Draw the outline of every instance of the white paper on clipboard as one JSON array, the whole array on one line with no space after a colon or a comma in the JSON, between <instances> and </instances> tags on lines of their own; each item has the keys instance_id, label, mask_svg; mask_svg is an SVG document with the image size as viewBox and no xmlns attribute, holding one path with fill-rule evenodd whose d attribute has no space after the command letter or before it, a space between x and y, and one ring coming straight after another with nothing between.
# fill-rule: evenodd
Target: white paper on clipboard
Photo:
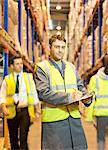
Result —
<instances>
[{"instance_id":1,"label":"white paper on clipboard","mask_svg":"<svg viewBox=\"0 0 108 150\"><path fill-rule=\"evenodd\" d=\"M93 92L89 92L91 93L87 93L80 98L81 99L76 99L74 102L85 100L91 98L92 99L95 93Z\"/></svg>"}]
</instances>

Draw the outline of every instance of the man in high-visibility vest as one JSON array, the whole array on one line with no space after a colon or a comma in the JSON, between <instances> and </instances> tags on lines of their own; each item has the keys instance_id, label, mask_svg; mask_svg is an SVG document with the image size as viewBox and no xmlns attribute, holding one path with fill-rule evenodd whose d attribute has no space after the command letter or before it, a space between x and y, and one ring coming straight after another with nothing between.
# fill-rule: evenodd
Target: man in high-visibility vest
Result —
<instances>
[{"instance_id":1,"label":"man in high-visibility vest","mask_svg":"<svg viewBox=\"0 0 108 150\"><path fill-rule=\"evenodd\" d=\"M13 70L13 72L6 76L5 77L2 84L0 94L0 101L4 115L7 117L7 121L9 130L9 132L11 147L12 150L27 150L28 148L27 140L30 123L30 119L33 118L31 119L35 118L35 107L38 103L39 102L35 85L32 74L30 73L23 72L23 61L21 57L19 55L18 57L14 56L11 60L11 67ZM18 127L20 130L20 136L19 134L20 140L20 145L19 147L18 134Z\"/></svg>"},{"instance_id":2,"label":"man in high-visibility vest","mask_svg":"<svg viewBox=\"0 0 108 150\"><path fill-rule=\"evenodd\" d=\"M102 63L103 61L103 67L99 69L97 73L93 76L91 78L88 86L89 92L90 90L95 91L96 97L95 95L95 100L87 110L85 110L85 119L88 121L94 121L94 118L96 118L97 130L97 140L98 150L104 150L105 148L105 140L106 132L106 128L108 128L108 54L106 54L103 58Z\"/></svg>"},{"instance_id":3,"label":"man in high-visibility vest","mask_svg":"<svg viewBox=\"0 0 108 150\"><path fill-rule=\"evenodd\" d=\"M87 91L86 90L83 85L83 84L78 75L75 66L71 63L64 60L63 61L63 57L65 53L65 49L66 41L63 36L57 35L53 35L50 40L49 42L50 46L50 55L49 59L41 62L37 64L36 77L36 83L38 95L40 99L42 102L42 150L85 150L87 149L87 145L86 140L80 119L79 107L79 103L77 100L81 98L82 94L83 94ZM90 105L91 101L91 98L83 101L86 105Z\"/></svg>"}]
</instances>

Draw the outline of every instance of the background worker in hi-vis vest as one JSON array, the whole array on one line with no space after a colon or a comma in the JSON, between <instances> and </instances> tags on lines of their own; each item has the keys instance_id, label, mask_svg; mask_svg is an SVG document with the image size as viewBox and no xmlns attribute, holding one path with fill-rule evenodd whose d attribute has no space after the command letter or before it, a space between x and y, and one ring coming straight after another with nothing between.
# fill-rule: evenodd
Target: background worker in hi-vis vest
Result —
<instances>
[{"instance_id":1,"label":"background worker in hi-vis vest","mask_svg":"<svg viewBox=\"0 0 108 150\"><path fill-rule=\"evenodd\" d=\"M7 121L9 130L9 132L11 147L12 150L27 150L28 148L27 140L30 123L30 119L35 117L36 106L38 103L39 102L35 85L32 74L30 73L23 72L23 61L21 57L17 57L13 56L10 62L11 64L10 68L11 67L13 70L13 72L6 76L5 77L2 84L0 94L0 101L4 115L7 117ZM20 133L19 138L20 136L20 145L19 147L18 134L19 133ZM18 128L20 129L19 132L18 132Z\"/></svg>"},{"instance_id":2,"label":"background worker in hi-vis vest","mask_svg":"<svg viewBox=\"0 0 108 150\"><path fill-rule=\"evenodd\" d=\"M37 64L36 77L36 85L39 98L42 102L42 150L85 150L87 149L87 145L84 133L80 119L79 107L79 103L78 99L81 98L82 94L86 93L86 89L84 88L83 84L78 75L75 66L71 63L64 60L63 59L64 53L65 55L65 49L66 41L63 36L57 35L53 35L50 39L49 43L50 45L50 56L48 60L45 60ZM90 105L92 97L83 101L87 106Z\"/></svg>"},{"instance_id":3,"label":"background worker in hi-vis vest","mask_svg":"<svg viewBox=\"0 0 108 150\"><path fill-rule=\"evenodd\" d=\"M106 132L106 128L108 128L108 54L106 54L103 58L102 63L103 61L103 67L99 69L97 73L93 76L91 78L88 87L89 90L95 91L95 99L87 110L85 110L85 119L92 122L96 117L97 134L97 142L98 150L104 150L105 148L105 140Z\"/></svg>"}]
</instances>

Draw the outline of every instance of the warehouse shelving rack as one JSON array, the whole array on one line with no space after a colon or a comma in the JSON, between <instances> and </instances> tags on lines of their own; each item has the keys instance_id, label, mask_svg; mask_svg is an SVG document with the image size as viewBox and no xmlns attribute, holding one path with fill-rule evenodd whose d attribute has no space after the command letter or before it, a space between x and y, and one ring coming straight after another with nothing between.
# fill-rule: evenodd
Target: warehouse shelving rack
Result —
<instances>
[{"instance_id":1,"label":"warehouse shelving rack","mask_svg":"<svg viewBox=\"0 0 108 150\"><path fill-rule=\"evenodd\" d=\"M0 27L0 43L2 46L4 50L3 52L4 64L4 76L8 74L8 55L9 51L12 55L22 55L24 59L24 64L29 70L33 72L33 67L30 61L26 59L23 55L23 54L20 53L14 41L11 37L11 36L8 35L8 0L4 0L3 4L4 6L4 28ZM27 30L28 28L28 16L32 17L31 18L32 24L32 52L34 49L34 32L37 32L38 38L37 38L39 41L45 54L47 53L46 50L49 47L45 47L45 44L42 36L39 31L39 25L37 28L38 21L37 23L37 19L35 13L36 13L33 8L31 0L28 0L24 1L26 4L26 8L27 18L26 22ZM18 37L20 45L21 45L21 0L18 0ZM48 22L47 17L46 15L46 19L44 19L44 25L46 30L43 29L44 34L46 34L47 35L46 37L48 38L48 29L47 25L48 25L45 21ZM27 37L27 49L28 49L28 29L27 31L26 35ZM45 8L45 4L47 3L42 4L44 5L43 7ZM46 31L47 33L45 33ZM45 16L45 13L44 14Z\"/></svg>"},{"instance_id":2,"label":"warehouse shelving rack","mask_svg":"<svg viewBox=\"0 0 108 150\"><path fill-rule=\"evenodd\" d=\"M80 58L79 56L81 55L82 49L84 42L84 37L88 37L88 35L92 34L92 63L91 67L86 69L86 71L84 71L81 75L83 79L85 82L89 81L89 79L92 75L96 73L99 68L102 67L102 63L101 61L104 55L104 53L102 51L102 36L104 33L102 31L102 8L103 2L106 0L95 0L94 6L90 11L90 13L88 19L85 20L85 17L83 17L83 26L84 26L82 35L79 41L79 43L78 43L74 53L74 57L72 61L73 62L77 61L77 67L79 70L80 66ZM95 38L95 34L94 32L97 26L99 27L99 31L98 35L99 35L98 50L99 56L98 55L98 60L99 61L95 62L95 54L94 50L95 52L94 44ZM84 0L80 0L80 6L78 11L76 20L73 30L74 31L78 20L78 18L80 14L82 9L85 9L85 3L88 2ZM73 37L75 33L73 32L71 39ZM85 13L85 12L86 11L82 12ZM84 13L83 16L85 15Z\"/></svg>"}]
</instances>

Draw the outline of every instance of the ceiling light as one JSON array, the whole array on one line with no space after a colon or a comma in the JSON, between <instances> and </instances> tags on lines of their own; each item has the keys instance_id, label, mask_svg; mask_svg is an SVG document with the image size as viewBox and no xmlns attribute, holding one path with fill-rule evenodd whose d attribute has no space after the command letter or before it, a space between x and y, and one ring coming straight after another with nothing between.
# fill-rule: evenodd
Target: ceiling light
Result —
<instances>
[{"instance_id":1,"label":"ceiling light","mask_svg":"<svg viewBox=\"0 0 108 150\"><path fill-rule=\"evenodd\" d=\"M58 25L56 28L57 30L61 30L61 26Z\"/></svg>"},{"instance_id":2,"label":"ceiling light","mask_svg":"<svg viewBox=\"0 0 108 150\"><path fill-rule=\"evenodd\" d=\"M56 10L61 10L61 5L58 4L56 7Z\"/></svg>"}]
</instances>

